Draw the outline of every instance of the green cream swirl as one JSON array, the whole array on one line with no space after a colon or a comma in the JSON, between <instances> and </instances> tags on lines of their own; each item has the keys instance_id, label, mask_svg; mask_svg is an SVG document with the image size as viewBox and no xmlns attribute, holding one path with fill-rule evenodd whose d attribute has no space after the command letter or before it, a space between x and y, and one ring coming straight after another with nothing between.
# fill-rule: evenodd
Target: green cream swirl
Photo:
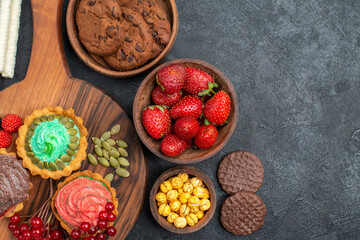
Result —
<instances>
[{"instance_id":1,"label":"green cream swirl","mask_svg":"<svg viewBox=\"0 0 360 240\"><path fill-rule=\"evenodd\" d=\"M53 121L49 121L43 122L37 126L31 139L30 144L33 152L41 161L48 162L55 162L56 159L60 159L60 156L65 155L69 145L71 136L68 134L67 130L64 125L60 123L58 119L54 119ZM78 129L75 124L75 129L79 130Z\"/></svg>"}]
</instances>

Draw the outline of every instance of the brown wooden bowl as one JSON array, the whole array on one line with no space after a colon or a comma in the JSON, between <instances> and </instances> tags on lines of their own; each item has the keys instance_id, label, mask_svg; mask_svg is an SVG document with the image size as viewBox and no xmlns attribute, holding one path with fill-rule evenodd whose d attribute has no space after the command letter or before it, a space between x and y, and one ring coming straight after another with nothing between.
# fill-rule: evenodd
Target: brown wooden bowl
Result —
<instances>
[{"instance_id":1,"label":"brown wooden bowl","mask_svg":"<svg viewBox=\"0 0 360 240\"><path fill-rule=\"evenodd\" d=\"M200 170L194 167L188 166L180 166L169 169L160 175L154 184L150 192L150 197L149 201L151 212L155 219L162 227L171 232L181 234L191 233L201 229L209 222L215 213L217 200L214 186L212 182L207 175ZM178 175L180 173L186 173L190 176L195 176L203 180L203 182L206 186L210 194L210 198L211 206L209 210L207 210L204 216L198 223L193 226L187 226L181 229L175 227L174 224L169 223L165 217L161 216L158 212L158 208L157 203L155 197L158 192L160 188L160 184L171 177Z\"/></svg>"},{"instance_id":2,"label":"brown wooden bowl","mask_svg":"<svg viewBox=\"0 0 360 240\"><path fill-rule=\"evenodd\" d=\"M91 68L96 71L100 73L111 77L115 77L122 78L134 76L139 74L153 67L169 54L174 44L177 37L179 20L178 19L178 13L176 5L175 0L155 0L159 5L166 12L171 25L171 30L172 30L169 42L164 49L158 56L139 68L128 71L119 71L98 63L98 62L94 60L80 42L78 38L78 30L76 24L76 11L80 0L70 0L68 6L66 17L66 25L67 31L69 38L71 44L76 53L83 62Z\"/></svg>"},{"instance_id":3,"label":"brown wooden bowl","mask_svg":"<svg viewBox=\"0 0 360 240\"><path fill-rule=\"evenodd\" d=\"M149 150L159 157L167 161L179 164L187 164L196 163L207 159L219 152L226 144L232 135L236 127L239 111L237 96L235 91L230 81L220 70L206 62L200 60L188 59L179 59L167 62L154 69L143 81L138 89L134 100L133 109L133 117L136 130L140 138ZM214 76L219 86L216 90L223 90L228 93L231 100L231 109L228 121L230 123L218 128L218 137L214 145L210 149L205 150L190 148L178 156L174 157L170 157L163 154L160 150L160 146L161 140L157 140L150 137L143 126L141 118L142 118L142 112L145 107L152 104L151 92L156 85L155 76L160 69L164 67L175 63L198 68L203 70Z\"/></svg>"}]
</instances>

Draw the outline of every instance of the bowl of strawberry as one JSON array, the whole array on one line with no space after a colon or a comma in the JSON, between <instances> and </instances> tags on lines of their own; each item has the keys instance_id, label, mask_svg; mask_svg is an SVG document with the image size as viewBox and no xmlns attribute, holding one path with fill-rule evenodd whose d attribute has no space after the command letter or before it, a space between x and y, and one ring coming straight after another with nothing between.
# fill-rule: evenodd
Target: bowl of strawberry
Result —
<instances>
[{"instance_id":1,"label":"bowl of strawberry","mask_svg":"<svg viewBox=\"0 0 360 240\"><path fill-rule=\"evenodd\" d=\"M228 78L217 68L201 60L187 59L178 59L163 64L152 71L143 81L138 89L134 100L133 111L134 124L139 137L148 149L162 159L179 164L186 164L199 162L211 157L222 149L231 137L236 127L238 116L238 104L236 92Z\"/></svg>"}]
</instances>

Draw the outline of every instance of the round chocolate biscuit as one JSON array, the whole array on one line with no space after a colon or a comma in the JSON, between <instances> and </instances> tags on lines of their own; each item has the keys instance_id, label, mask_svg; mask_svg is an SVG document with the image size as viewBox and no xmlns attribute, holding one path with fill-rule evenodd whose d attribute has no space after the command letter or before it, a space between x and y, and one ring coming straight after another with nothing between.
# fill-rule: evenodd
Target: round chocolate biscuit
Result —
<instances>
[{"instance_id":1,"label":"round chocolate biscuit","mask_svg":"<svg viewBox=\"0 0 360 240\"><path fill-rule=\"evenodd\" d=\"M118 48L122 39L124 38L127 28L123 26L121 16L121 10L119 5L116 0L101 1L89 0L81 0L76 11L76 22L79 34L79 40L88 51L88 52L102 56L107 55L114 54Z\"/></svg>"},{"instance_id":2,"label":"round chocolate biscuit","mask_svg":"<svg viewBox=\"0 0 360 240\"><path fill-rule=\"evenodd\" d=\"M224 191L231 195L241 191L255 192L259 189L263 182L264 176L264 168L260 160L253 154L249 152L243 151L238 151L229 154L224 157L219 166L217 173L219 182Z\"/></svg>"},{"instance_id":3,"label":"round chocolate biscuit","mask_svg":"<svg viewBox=\"0 0 360 240\"><path fill-rule=\"evenodd\" d=\"M223 226L226 230L236 235L248 235L253 233L259 229L264 225L266 213L266 207L263 201L257 194L248 192L239 192L234 195L227 198L222 206L220 219Z\"/></svg>"},{"instance_id":4,"label":"round chocolate biscuit","mask_svg":"<svg viewBox=\"0 0 360 240\"><path fill-rule=\"evenodd\" d=\"M120 42L120 46L114 54L108 56L104 56L104 60L106 61L108 65L115 69L123 71L131 70L140 66L146 63L150 58L152 50L153 40L151 35L149 26L145 22L140 14L130 9L126 8L122 8L122 16L124 20L128 23L129 27L125 36Z\"/></svg>"}]
</instances>

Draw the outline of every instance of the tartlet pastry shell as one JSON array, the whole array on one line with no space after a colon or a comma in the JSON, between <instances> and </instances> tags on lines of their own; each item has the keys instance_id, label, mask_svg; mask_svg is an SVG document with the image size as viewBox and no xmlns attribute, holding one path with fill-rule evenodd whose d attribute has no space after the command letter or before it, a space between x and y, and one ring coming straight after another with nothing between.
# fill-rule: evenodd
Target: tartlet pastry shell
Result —
<instances>
[{"instance_id":1,"label":"tartlet pastry shell","mask_svg":"<svg viewBox=\"0 0 360 240\"><path fill-rule=\"evenodd\" d=\"M81 167L81 163L86 157L86 150L88 145L87 140L87 129L83 126L83 122L82 118L75 116L73 109L64 110L63 108L58 106L59 107L47 107L40 110L36 110L30 115L24 118L24 124L19 129L19 136L16 141L17 147L17 153L23 160L23 167L28 169L32 175L40 175L44 179L50 178L55 179L59 179L64 176L69 176L73 171L77 170ZM29 126L33 123L34 119L44 115L55 115L57 114L63 115L68 117L75 123L78 128L80 132L80 144L79 149L76 154L74 158L63 170L52 171L47 169L41 169L36 165L32 163L31 159L27 156L25 148L25 139L29 130Z\"/></svg>"}]
</instances>

